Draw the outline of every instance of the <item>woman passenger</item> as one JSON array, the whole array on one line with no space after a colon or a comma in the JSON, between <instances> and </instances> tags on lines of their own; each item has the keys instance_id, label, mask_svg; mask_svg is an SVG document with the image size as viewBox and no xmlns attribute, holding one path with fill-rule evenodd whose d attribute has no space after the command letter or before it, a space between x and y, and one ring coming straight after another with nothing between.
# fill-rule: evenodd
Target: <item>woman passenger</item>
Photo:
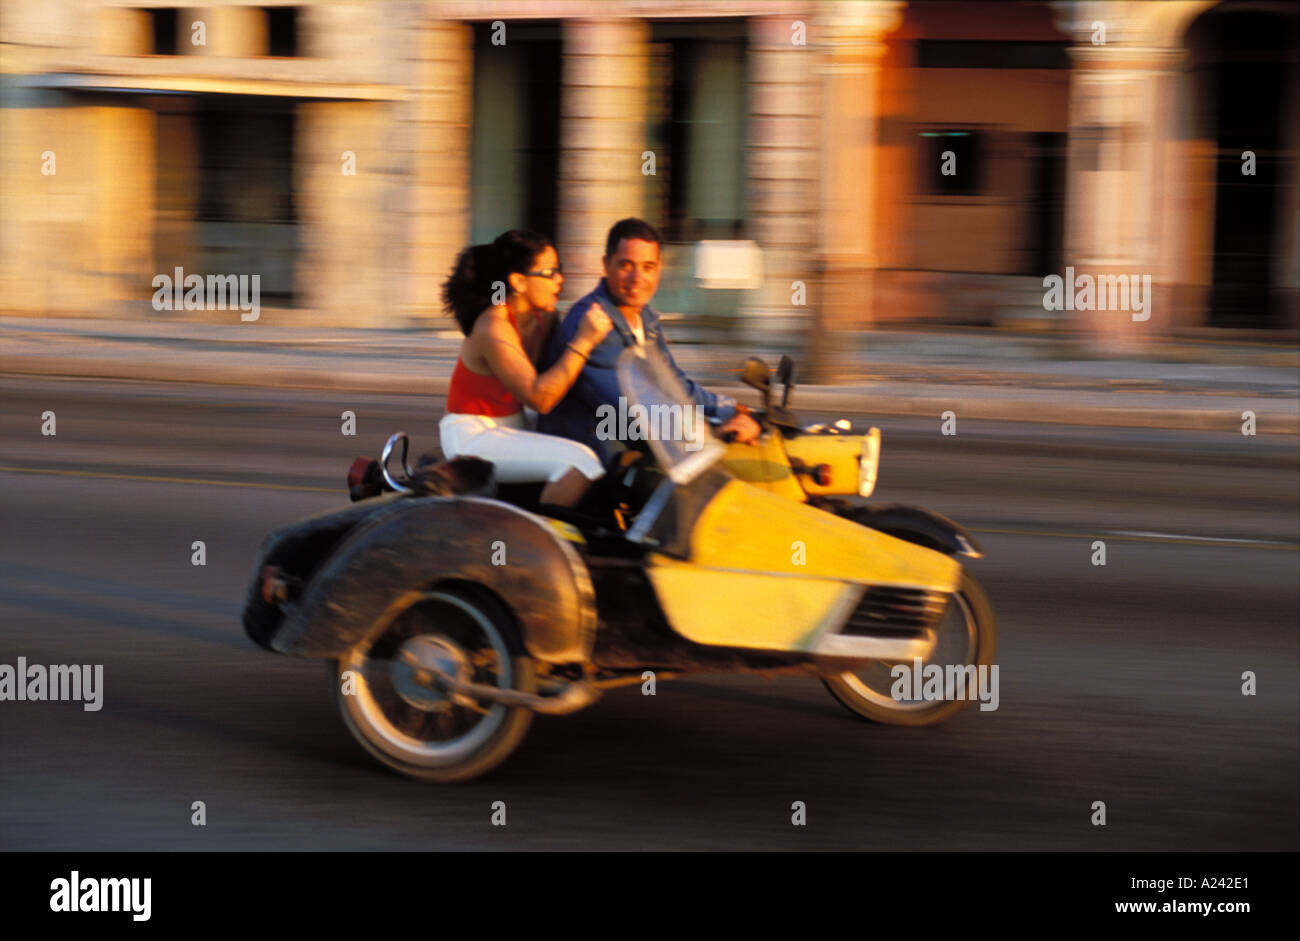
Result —
<instances>
[{"instance_id":1,"label":"woman passenger","mask_svg":"<svg viewBox=\"0 0 1300 941\"><path fill-rule=\"evenodd\" d=\"M446 457L473 456L494 462L496 480L506 483L546 480L539 502L569 507L577 504L593 481L603 476L603 467L592 449L576 441L528 431L523 410L525 405L545 415L564 398L582 370L592 349L605 338L613 324L597 304L588 311L576 336L553 367L538 375L535 366L544 342L556 319L555 304L564 282L556 250L548 238L526 230L510 230L488 245L473 246L462 252L450 277L443 283L442 298L446 309L455 317L465 336L447 396L447 413L439 424L442 448ZM505 290L501 304L492 300Z\"/></svg>"}]
</instances>

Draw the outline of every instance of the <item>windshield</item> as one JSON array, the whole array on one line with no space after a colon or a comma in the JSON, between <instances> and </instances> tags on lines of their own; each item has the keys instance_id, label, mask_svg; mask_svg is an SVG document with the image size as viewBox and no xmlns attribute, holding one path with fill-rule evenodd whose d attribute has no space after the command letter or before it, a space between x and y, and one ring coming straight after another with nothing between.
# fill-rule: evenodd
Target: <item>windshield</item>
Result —
<instances>
[{"instance_id":1,"label":"windshield","mask_svg":"<svg viewBox=\"0 0 1300 941\"><path fill-rule=\"evenodd\" d=\"M617 373L622 394L617 415L599 415L598 434L603 430L622 441L647 440L661 467L677 485L687 484L719 459L726 449L711 434L701 406L692 401L669 363L655 345L627 346L617 362ZM616 427L606 429L606 418ZM613 406L601 406L605 411L613 411Z\"/></svg>"}]
</instances>

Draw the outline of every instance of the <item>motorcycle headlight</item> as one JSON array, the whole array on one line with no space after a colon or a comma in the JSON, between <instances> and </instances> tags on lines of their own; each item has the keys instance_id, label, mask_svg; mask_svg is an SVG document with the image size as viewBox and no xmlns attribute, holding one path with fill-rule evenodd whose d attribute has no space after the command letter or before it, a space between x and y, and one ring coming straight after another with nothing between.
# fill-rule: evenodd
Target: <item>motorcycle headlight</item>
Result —
<instances>
[{"instance_id":1,"label":"motorcycle headlight","mask_svg":"<svg viewBox=\"0 0 1300 941\"><path fill-rule=\"evenodd\" d=\"M868 433L863 436L863 446L859 464L858 487L858 492L861 497L869 497L874 490L876 483L880 449L880 428L872 427Z\"/></svg>"}]
</instances>

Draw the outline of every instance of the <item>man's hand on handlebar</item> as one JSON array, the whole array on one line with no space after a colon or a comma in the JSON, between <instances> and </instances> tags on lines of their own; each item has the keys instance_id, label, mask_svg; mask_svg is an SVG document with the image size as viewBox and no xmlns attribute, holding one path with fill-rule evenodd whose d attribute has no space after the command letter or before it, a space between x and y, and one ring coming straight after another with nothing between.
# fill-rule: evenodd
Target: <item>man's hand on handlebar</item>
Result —
<instances>
[{"instance_id":1,"label":"man's hand on handlebar","mask_svg":"<svg viewBox=\"0 0 1300 941\"><path fill-rule=\"evenodd\" d=\"M727 443L736 442L750 444L757 440L761 432L761 425L746 412L738 411L734 416L718 428L718 436L720 440Z\"/></svg>"}]
</instances>

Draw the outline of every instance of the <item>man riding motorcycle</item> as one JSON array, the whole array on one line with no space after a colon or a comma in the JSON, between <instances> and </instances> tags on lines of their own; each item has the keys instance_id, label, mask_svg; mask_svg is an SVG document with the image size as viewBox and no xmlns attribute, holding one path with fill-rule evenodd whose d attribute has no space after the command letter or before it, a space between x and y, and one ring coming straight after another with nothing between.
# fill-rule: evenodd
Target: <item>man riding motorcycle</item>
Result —
<instances>
[{"instance_id":1,"label":"man riding motorcycle","mask_svg":"<svg viewBox=\"0 0 1300 941\"><path fill-rule=\"evenodd\" d=\"M620 220L609 231L602 263L605 275L595 289L575 303L557 326L542 353L539 369L545 370L558 361L577 334L590 306L599 304L615 326L590 353L587 363L564 399L547 414L539 416L538 430L579 441L591 447L604 463L612 457L609 443L597 434L597 411L601 406L618 407L620 392L615 367L620 354L628 346L653 343L671 366L691 398L709 420L719 425L714 431L725 439L749 443L759 438L760 426L735 399L709 391L685 375L670 354L657 313L649 306L661 277L660 236L651 224L633 217Z\"/></svg>"}]
</instances>

